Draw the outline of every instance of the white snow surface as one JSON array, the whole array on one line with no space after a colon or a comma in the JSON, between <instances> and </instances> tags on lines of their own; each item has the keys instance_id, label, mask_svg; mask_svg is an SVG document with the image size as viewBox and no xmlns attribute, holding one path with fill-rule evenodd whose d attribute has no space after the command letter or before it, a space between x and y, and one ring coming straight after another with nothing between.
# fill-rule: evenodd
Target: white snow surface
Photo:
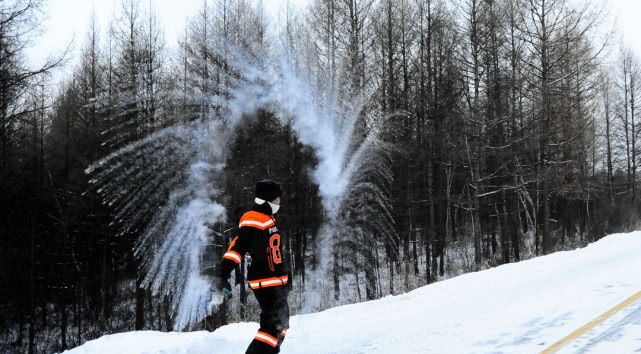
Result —
<instances>
[{"instance_id":1,"label":"white snow surface","mask_svg":"<svg viewBox=\"0 0 641 354\"><path fill-rule=\"evenodd\" d=\"M470 273L422 287L408 293L357 304L342 306L317 313L292 316L287 336L281 348L282 353L538 353L596 318L605 312L641 290L641 232L610 235L582 249L557 253L474 273ZM104 336L64 353L243 353L258 329L257 322L228 324L213 332L169 333L149 331L131 332ZM564 353L630 353L641 350L641 301L637 301L562 349Z\"/></svg>"}]
</instances>

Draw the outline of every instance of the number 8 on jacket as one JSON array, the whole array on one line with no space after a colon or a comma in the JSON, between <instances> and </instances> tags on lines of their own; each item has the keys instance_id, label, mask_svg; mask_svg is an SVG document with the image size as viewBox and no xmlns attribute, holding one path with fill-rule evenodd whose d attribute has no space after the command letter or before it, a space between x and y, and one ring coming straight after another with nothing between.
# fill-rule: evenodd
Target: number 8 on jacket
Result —
<instances>
[{"instance_id":1,"label":"number 8 on jacket","mask_svg":"<svg viewBox=\"0 0 641 354\"><path fill-rule=\"evenodd\" d=\"M273 263L280 264L282 261L281 253L279 248L280 246L280 235L278 234L274 234L270 239L269 243L272 250Z\"/></svg>"}]
</instances>

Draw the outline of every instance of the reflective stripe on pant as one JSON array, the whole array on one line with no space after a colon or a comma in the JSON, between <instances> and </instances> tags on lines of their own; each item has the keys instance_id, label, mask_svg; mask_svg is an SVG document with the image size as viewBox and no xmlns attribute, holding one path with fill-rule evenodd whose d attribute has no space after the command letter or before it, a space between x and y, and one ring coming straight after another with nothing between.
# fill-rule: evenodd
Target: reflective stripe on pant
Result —
<instances>
[{"instance_id":1,"label":"reflective stripe on pant","mask_svg":"<svg viewBox=\"0 0 641 354\"><path fill-rule=\"evenodd\" d=\"M263 332L259 330L255 338L255 340L257 340L267 344L273 347L276 347L279 343L277 342L279 342L278 338L276 338L272 336L265 332Z\"/></svg>"},{"instance_id":2,"label":"reflective stripe on pant","mask_svg":"<svg viewBox=\"0 0 641 354\"><path fill-rule=\"evenodd\" d=\"M253 290L255 296L261 308L260 321L260 327L254 339L250 344L245 354L266 353L279 353L279 348L283 341L289 325L289 311L287 299L288 290L282 286L271 287L263 288Z\"/></svg>"}]
</instances>

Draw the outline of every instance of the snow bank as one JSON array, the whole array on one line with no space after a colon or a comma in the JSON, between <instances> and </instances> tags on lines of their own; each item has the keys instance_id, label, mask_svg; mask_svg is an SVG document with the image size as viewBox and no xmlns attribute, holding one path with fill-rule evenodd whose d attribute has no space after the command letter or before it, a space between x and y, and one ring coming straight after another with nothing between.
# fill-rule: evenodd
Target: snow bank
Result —
<instances>
[{"instance_id":1,"label":"snow bank","mask_svg":"<svg viewBox=\"0 0 641 354\"><path fill-rule=\"evenodd\" d=\"M554 254L464 275L417 289L409 293L368 302L337 307L318 313L293 316L290 320L291 328L280 353L477 353L481 352L508 353L538 353L600 315L641 289L641 232L611 235L582 249ZM189 333L132 332L105 336L65 353L243 353L258 328L257 323L237 323L222 327L211 333L202 331ZM640 327L630 327L620 335L606 337L609 349L618 348L615 352L631 352L639 347ZM573 352L580 343L587 343L599 337L601 329L597 328L566 348L566 352ZM631 310L620 315L627 316Z\"/></svg>"}]
</instances>

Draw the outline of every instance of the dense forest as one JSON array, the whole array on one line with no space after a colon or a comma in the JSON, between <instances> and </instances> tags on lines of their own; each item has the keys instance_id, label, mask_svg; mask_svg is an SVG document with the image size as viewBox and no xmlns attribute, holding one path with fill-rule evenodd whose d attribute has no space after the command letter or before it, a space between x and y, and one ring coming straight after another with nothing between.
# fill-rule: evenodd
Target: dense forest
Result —
<instances>
[{"instance_id":1,"label":"dense forest","mask_svg":"<svg viewBox=\"0 0 641 354\"><path fill-rule=\"evenodd\" d=\"M109 333L147 329L167 331L174 329L175 309L171 304L172 292L154 292L141 274L147 263L133 251L155 216L147 211L168 206L172 187L181 183L171 170L190 167L170 165L139 153L135 164L162 177L162 184L115 165L98 166L125 179L137 179L136 190L114 191L111 195L94 185L97 178L89 166L117 151L123 151L173 126L208 121L226 122L226 102L209 97L232 97L234 78L244 76L221 53L225 47L268 50L277 43L297 54L295 65L320 87L335 88L337 105L347 107L361 99L351 150L356 151L370 131L377 131L384 145L376 156L362 159L363 168L337 214L349 225L338 229L328 251L318 237L327 211L311 171L319 162L316 149L303 143L292 122L265 106L242 118L225 141L225 164L216 175L220 186L215 192L227 212L226 221L213 223L202 263L217 261L231 239L239 211L252 200L255 180L270 177L282 183L284 193L278 217L281 233L287 237L284 253L292 266L294 291L289 295L293 313L300 312L321 257L331 257L328 285L319 296L321 308L397 294L456 275L585 245L611 233L638 227L637 171L639 124L636 120L640 94L641 66L638 56L623 45L608 11L595 0L311 0L302 10L284 1L279 23L267 16L260 0L203 0L199 11L191 16L177 44L168 43L151 1L123 0L109 26L100 27L93 14L76 59L66 52L36 68L26 65L25 53L36 41L46 3L40 0L1 0L0 19L0 352L57 352ZM192 329L213 329L230 321L257 320L257 304L237 271L234 299ZM68 61L76 63L72 73L60 83L51 78ZM134 204L121 202L125 196L143 192L149 197ZM174 132L177 140L190 138Z\"/></svg>"}]
</instances>

